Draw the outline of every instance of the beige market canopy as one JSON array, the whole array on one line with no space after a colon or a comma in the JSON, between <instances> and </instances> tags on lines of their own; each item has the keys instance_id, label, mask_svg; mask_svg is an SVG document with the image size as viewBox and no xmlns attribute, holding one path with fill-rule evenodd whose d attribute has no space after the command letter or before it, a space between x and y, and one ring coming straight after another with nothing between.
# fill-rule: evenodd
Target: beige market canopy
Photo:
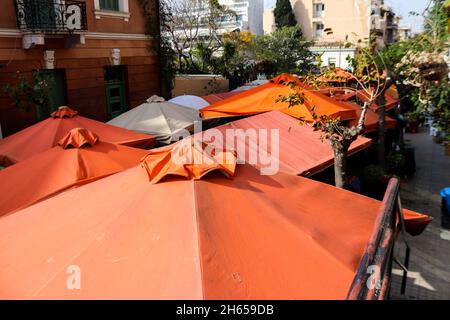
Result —
<instances>
[{"instance_id":1,"label":"beige market canopy","mask_svg":"<svg viewBox=\"0 0 450 320\"><path fill-rule=\"evenodd\" d=\"M192 131L195 121L200 121L199 113L196 109L169 102L160 97L152 96L143 104L124 113L108 122L108 124L123 128L140 132L154 136L160 144L168 144L177 139L182 130Z\"/></svg>"}]
</instances>

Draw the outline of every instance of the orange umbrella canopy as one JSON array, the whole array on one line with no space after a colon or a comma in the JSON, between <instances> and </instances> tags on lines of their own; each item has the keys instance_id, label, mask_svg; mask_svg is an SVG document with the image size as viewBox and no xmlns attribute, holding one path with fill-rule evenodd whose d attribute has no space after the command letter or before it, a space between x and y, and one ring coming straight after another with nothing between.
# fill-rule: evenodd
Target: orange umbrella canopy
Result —
<instances>
[{"instance_id":1,"label":"orange umbrella canopy","mask_svg":"<svg viewBox=\"0 0 450 320\"><path fill-rule=\"evenodd\" d=\"M279 171L283 173L306 176L312 176L333 165L334 155L329 143L320 141L320 133L307 125L299 125L298 121L278 111L273 111L242 119L196 134L195 138L200 139L219 148L224 148L231 145L236 147L240 143L244 144L245 155L240 159L260 170L268 167L271 162L265 155L278 162ZM412 235L419 235L432 220L429 216L404 209L406 231ZM258 135L253 136L251 131L260 129L273 130L278 130L278 146L276 150L271 137L266 143L259 140ZM352 143L349 149L349 156L370 146L371 140L361 136ZM373 127L373 122L377 127L378 116L372 111L368 109L368 117L365 124L369 126L369 132ZM395 125L395 120L386 117L387 129ZM240 131L247 134L230 135L231 139L226 135L229 130L236 132ZM252 163L250 152L258 151L256 162ZM168 150L172 150L175 144L158 150L164 153ZM217 129L222 135L222 139L211 132ZM355 104L354 109L360 113L360 106ZM264 159L261 159L260 154L264 154ZM266 135L270 138L270 132Z\"/></svg>"},{"instance_id":2,"label":"orange umbrella canopy","mask_svg":"<svg viewBox=\"0 0 450 320\"><path fill-rule=\"evenodd\" d=\"M229 91L231 92L227 92L212 94L204 96L201 97L208 102L210 104L212 104L218 102L236 95L242 93L239 91Z\"/></svg>"},{"instance_id":3,"label":"orange umbrella canopy","mask_svg":"<svg viewBox=\"0 0 450 320\"><path fill-rule=\"evenodd\" d=\"M350 110L344 106L330 98L305 89L295 89L303 92L305 96L305 100L304 104L289 108L287 103L276 101L282 96L289 95L294 90L285 84L291 82L300 82L297 78L284 74L273 79L269 82L226 99L215 103L200 110L202 117L207 118L251 115L275 110L279 110L294 117L308 121L312 121L311 108L316 107L315 112L320 115L325 115L339 117L343 120L354 119L356 116L353 110Z\"/></svg>"},{"instance_id":4,"label":"orange umbrella canopy","mask_svg":"<svg viewBox=\"0 0 450 320\"><path fill-rule=\"evenodd\" d=\"M4 139L0 140L0 165L7 166L24 160L38 153L49 149L56 146L60 140L72 129L77 128L85 128L94 132L99 135L101 141L136 147L144 149L149 148L154 144L155 140L153 136L135 132L93 120L77 115L77 112L67 107L61 107L56 111L47 119L25 129Z\"/></svg>"},{"instance_id":5,"label":"orange umbrella canopy","mask_svg":"<svg viewBox=\"0 0 450 320\"><path fill-rule=\"evenodd\" d=\"M344 83L354 81L356 80L355 76L349 72L343 69L339 68L334 68L334 69L321 76L317 78L318 81L325 82L329 82L333 83L335 82L340 83Z\"/></svg>"},{"instance_id":6,"label":"orange umbrella canopy","mask_svg":"<svg viewBox=\"0 0 450 320\"><path fill-rule=\"evenodd\" d=\"M362 90L356 91L352 91L348 93L344 93L344 91L339 92L332 89L331 90L338 95L334 96L339 100L344 100L346 101L354 97L357 97L364 102L367 102L369 99L367 92ZM387 111L391 110L398 105L398 94L396 89L394 85L387 89L384 95L386 101L385 103L385 107ZM372 110L376 112L379 106L374 102L371 107Z\"/></svg>"},{"instance_id":7,"label":"orange umbrella canopy","mask_svg":"<svg viewBox=\"0 0 450 320\"><path fill-rule=\"evenodd\" d=\"M343 89L338 87L326 87L328 88L323 88L317 91L328 96L332 95L332 97L339 101L348 101L356 97L363 102L367 102L369 100L368 93L363 90L356 91ZM398 92L395 85L391 85L385 92L384 96L386 101L385 103L385 107L387 111L391 110L397 106L399 101ZM374 102L371 107L372 110L376 112L378 109L378 105Z\"/></svg>"},{"instance_id":8,"label":"orange umbrella canopy","mask_svg":"<svg viewBox=\"0 0 450 320\"><path fill-rule=\"evenodd\" d=\"M274 160L278 161L280 171L291 174L309 176L313 175L333 165L334 156L333 151L328 141L320 141L320 132L307 125L300 125L299 121L279 111L272 111L231 122L195 135L199 138L202 137L208 143L212 143L218 146L224 147L228 144L234 146L241 144L245 145L245 160L248 164L250 160L250 152L257 150L257 161L253 164L259 169L267 167L270 161L264 158L266 154ZM371 139L360 137L350 145L349 154L353 154L370 146ZM259 130L267 130L268 143L259 140ZM276 147L270 135L275 129L279 138L275 141L279 143ZM219 130L223 139L218 138L213 132ZM261 154L265 155L262 160ZM227 134L235 134L227 136Z\"/></svg>"},{"instance_id":9,"label":"orange umbrella canopy","mask_svg":"<svg viewBox=\"0 0 450 320\"><path fill-rule=\"evenodd\" d=\"M357 125L359 118L361 114L361 106L355 102L350 100L356 96L357 96L363 100L367 99L367 94L362 91L351 91L339 88L330 87L319 90L320 93L327 96L332 98L338 101L345 102L347 106L355 111L357 116L356 119L350 120L349 124L350 126ZM365 127L367 132L376 131L378 127L378 115L373 107L366 112ZM391 129L395 128L396 124L396 120L386 115L385 120L385 129ZM393 103L393 100L388 100L392 103L388 106L391 108L397 103ZM386 93L386 95L390 95L392 93Z\"/></svg>"},{"instance_id":10,"label":"orange umbrella canopy","mask_svg":"<svg viewBox=\"0 0 450 320\"><path fill-rule=\"evenodd\" d=\"M374 110L368 109L366 114L365 123L366 132L372 132L377 130L378 126L379 116ZM351 126L355 126L358 124L358 120L361 115L362 110L360 105L356 103L352 102L347 102L349 107L355 110L358 118L350 121L349 124ZM385 116L385 129L392 129L396 127L396 120L388 116Z\"/></svg>"},{"instance_id":11,"label":"orange umbrella canopy","mask_svg":"<svg viewBox=\"0 0 450 320\"><path fill-rule=\"evenodd\" d=\"M148 151L120 145L99 141L98 136L86 129L75 128L59 141L59 145L31 157L13 166L8 167L0 171L0 216L10 213L47 198L66 189L81 185L126 169L138 164L140 160Z\"/></svg>"},{"instance_id":12,"label":"orange umbrella canopy","mask_svg":"<svg viewBox=\"0 0 450 320\"><path fill-rule=\"evenodd\" d=\"M263 176L254 168L248 165L235 166L235 162L223 163L216 157L207 165L174 164L173 156L149 154L142 165L112 176L66 192L0 219L0 299L99 299L133 298L138 299L345 299L373 230L380 206L380 202L304 178L285 174ZM79 271L79 289L68 290L68 279L74 269ZM181 157L201 155L201 144L193 143L191 149L181 152ZM234 153L222 151L223 156L233 159Z\"/></svg>"},{"instance_id":13,"label":"orange umbrella canopy","mask_svg":"<svg viewBox=\"0 0 450 320\"><path fill-rule=\"evenodd\" d=\"M205 145L194 139L173 151L166 147L150 153L139 166L59 195L0 219L0 298L5 299L223 299L345 299L356 273L379 214L381 202L308 179L282 173L274 176L264 176L249 165L236 166L236 154L223 149L205 156ZM207 162L195 162L200 158L206 158Z\"/></svg>"}]
</instances>

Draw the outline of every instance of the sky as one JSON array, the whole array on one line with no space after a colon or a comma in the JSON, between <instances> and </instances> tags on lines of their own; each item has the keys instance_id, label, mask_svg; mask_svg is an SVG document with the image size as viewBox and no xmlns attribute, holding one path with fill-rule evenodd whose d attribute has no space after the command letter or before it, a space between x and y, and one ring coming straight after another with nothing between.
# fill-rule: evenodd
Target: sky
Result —
<instances>
[{"instance_id":1,"label":"sky","mask_svg":"<svg viewBox=\"0 0 450 320\"><path fill-rule=\"evenodd\" d=\"M409 12L412 11L419 12L417 13L421 14L427 6L430 0L385 0L385 4L391 6L396 14L402 16L403 18L400 23L401 26L410 26L413 32L417 32L421 30L422 26L423 20L419 15L419 17L409 16ZM265 0L265 8L272 8L275 4L276 0ZM334 1L340 1L336 0Z\"/></svg>"}]
</instances>

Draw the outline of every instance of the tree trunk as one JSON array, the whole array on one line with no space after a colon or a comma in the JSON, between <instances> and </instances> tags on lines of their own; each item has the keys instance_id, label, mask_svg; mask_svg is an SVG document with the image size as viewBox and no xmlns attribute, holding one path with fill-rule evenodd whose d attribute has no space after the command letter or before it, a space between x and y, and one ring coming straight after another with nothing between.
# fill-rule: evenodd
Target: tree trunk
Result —
<instances>
[{"instance_id":1,"label":"tree trunk","mask_svg":"<svg viewBox=\"0 0 450 320\"><path fill-rule=\"evenodd\" d=\"M385 157L386 157L385 153L386 149L385 142L385 127L386 107L385 109L386 100L383 92L377 99L376 102L379 107L378 108L378 161L379 165L385 167Z\"/></svg>"},{"instance_id":2,"label":"tree trunk","mask_svg":"<svg viewBox=\"0 0 450 320\"><path fill-rule=\"evenodd\" d=\"M399 95L399 105L398 116L405 117L405 112L408 108L407 109L408 105L405 109L405 105L409 102L408 95L408 91L406 91L403 85L399 85L396 81L396 85ZM402 119L404 120L397 124L398 136L398 138L397 143L401 146L405 145L404 144L404 123L405 125L404 118Z\"/></svg>"},{"instance_id":3,"label":"tree trunk","mask_svg":"<svg viewBox=\"0 0 450 320\"><path fill-rule=\"evenodd\" d=\"M385 125L386 109L385 104L386 106L386 101L385 94L387 90L393 83L392 77L390 75L387 79L383 89L378 96L375 102L378 106L378 117L379 115L378 122L378 161L379 165L385 167L386 163L386 157L385 134Z\"/></svg>"},{"instance_id":4,"label":"tree trunk","mask_svg":"<svg viewBox=\"0 0 450 320\"><path fill-rule=\"evenodd\" d=\"M346 163L348 152L349 147L352 142L340 141L330 141L334 154L334 164L335 182L335 186L343 189L345 185L346 177Z\"/></svg>"}]
</instances>

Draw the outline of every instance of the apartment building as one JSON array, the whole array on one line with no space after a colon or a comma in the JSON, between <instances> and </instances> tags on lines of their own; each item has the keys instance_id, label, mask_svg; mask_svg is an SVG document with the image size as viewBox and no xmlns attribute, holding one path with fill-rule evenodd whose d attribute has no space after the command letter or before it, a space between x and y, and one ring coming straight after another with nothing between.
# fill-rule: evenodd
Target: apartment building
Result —
<instances>
[{"instance_id":1,"label":"apartment building","mask_svg":"<svg viewBox=\"0 0 450 320\"><path fill-rule=\"evenodd\" d=\"M263 34L263 24L264 4L264 0L219 0L219 3L225 6L236 14L234 15L227 15L220 18L218 26L219 26L218 33L220 34L237 31L248 31L257 35ZM193 17L201 17L205 16L207 11L203 4L202 6L190 8L190 15ZM200 27L198 31L198 35L209 35L209 31L206 19L205 17L205 22L200 21Z\"/></svg>"},{"instance_id":2,"label":"apartment building","mask_svg":"<svg viewBox=\"0 0 450 320\"><path fill-rule=\"evenodd\" d=\"M298 22L302 29L304 36L309 39L322 42L324 41L335 42L338 40L345 40L354 37L364 38L369 36L370 31L371 13L371 4L380 1L362 0L292 0L293 9ZM325 32L326 29L331 29L332 33Z\"/></svg>"},{"instance_id":3,"label":"apartment building","mask_svg":"<svg viewBox=\"0 0 450 320\"><path fill-rule=\"evenodd\" d=\"M404 40L410 38L412 35L412 30L410 26L399 26L397 31L398 33L398 39L400 40Z\"/></svg>"},{"instance_id":4,"label":"apartment building","mask_svg":"<svg viewBox=\"0 0 450 320\"><path fill-rule=\"evenodd\" d=\"M241 30L249 31L255 34L259 35L263 34L263 22L264 4L264 0L219 0L219 3L225 6L236 13L236 20L232 22Z\"/></svg>"},{"instance_id":5,"label":"apartment building","mask_svg":"<svg viewBox=\"0 0 450 320\"><path fill-rule=\"evenodd\" d=\"M304 36L308 39L314 41L315 45L311 50L322 55L322 62L324 66L333 65L343 68L348 68L347 57L352 57L355 52L355 48L347 48L343 45L349 41L355 43L359 40L366 41L373 32L375 32L380 46L395 41L397 35L398 19L390 8L384 5L384 0L291 0L292 5L297 21L301 28ZM273 28L273 10L270 18L270 11L266 11L264 24L266 34Z\"/></svg>"},{"instance_id":6,"label":"apartment building","mask_svg":"<svg viewBox=\"0 0 450 320\"><path fill-rule=\"evenodd\" d=\"M38 72L48 78L51 86L50 109L55 109L62 105L68 105L78 110L81 115L102 121L105 121L139 104L151 95L160 93L160 81L157 55L148 49L157 45L152 36L146 35L146 22L139 0L8 0L3 3L0 13L0 87L18 82L14 74L19 72L26 75L30 81ZM34 123L46 116L39 110L26 111L15 107L8 95L2 94L0 98L0 123L4 137ZM157 12L155 8L153 21L157 21Z\"/></svg>"},{"instance_id":7,"label":"apartment building","mask_svg":"<svg viewBox=\"0 0 450 320\"><path fill-rule=\"evenodd\" d=\"M264 10L263 21L263 28L264 34L269 34L275 31L276 30L276 26L274 14L274 9L272 8L270 9L268 9Z\"/></svg>"},{"instance_id":8,"label":"apartment building","mask_svg":"<svg viewBox=\"0 0 450 320\"><path fill-rule=\"evenodd\" d=\"M375 35L379 46L394 42L397 37L398 19L395 14L389 7L385 6L383 0L295 0L293 6L297 20L302 28L305 37L309 39L314 40L316 44L313 49L316 53L322 54L322 62L324 66L334 65L343 68L347 68L348 64L347 57L353 57L355 52L355 48L345 48L343 44L347 42L356 43L360 41L366 42L370 35Z\"/></svg>"}]
</instances>

